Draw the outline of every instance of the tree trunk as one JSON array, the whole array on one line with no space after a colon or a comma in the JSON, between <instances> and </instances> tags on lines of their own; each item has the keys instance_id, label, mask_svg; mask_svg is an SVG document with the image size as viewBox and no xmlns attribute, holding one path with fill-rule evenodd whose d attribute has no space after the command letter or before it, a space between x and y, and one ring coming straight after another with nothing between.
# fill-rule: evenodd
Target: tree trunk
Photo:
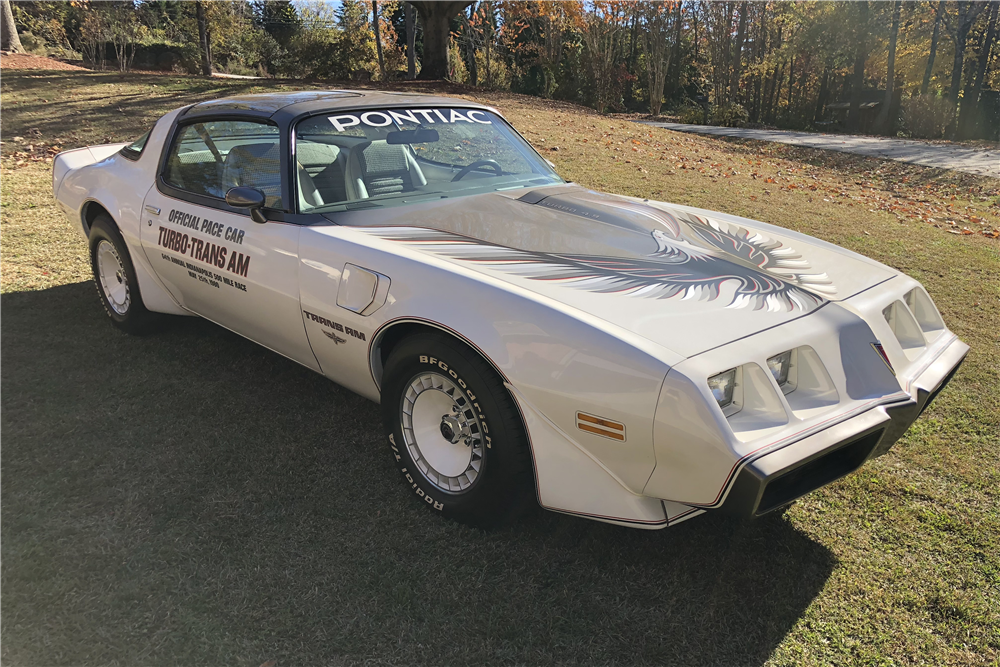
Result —
<instances>
[{"instance_id":1,"label":"tree trunk","mask_svg":"<svg viewBox=\"0 0 1000 667\"><path fill-rule=\"evenodd\" d=\"M466 36L466 54L469 64L468 73L469 71L469 81L473 87L478 87L478 64L476 58L476 49L474 32L471 23L471 17L462 12L463 26ZM470 8L470 15L475 13Z\"/></svg>"},{"instance_id":2,"label":"tree trunk","mask_svg":"<svg viewBox=\"0 0 1000 667\"><path fill-rule=\"evenodd\" d=\"M887 65L887 77L886 90L877 125L883 134L890 135L895 134L895 119L891 117L890 112L892 105L895 83L895 66L896 50L900 17L901 0L894 0Z\"/></svg>"},{"instance_id":3,"label":"tree trunk","mask_svg":"<svg viewBox=\"0 0 1000 667\"><path fill-rule=\"evenodd\" d=\"M783 84L784 76L785 61L783 61L776 74L775 85L772 91L773 97L769 105L769 120L771 123L775 119L777 112L777 107L780 102L780 98L781 88Z\"/></svg>"},{"instance_id":4,"label":"tree trunk","mask_svg":"<svg viewBox=\"0 0 1000 667\"><path fill-rule=\"evenodd\" d=\"M864 81L864 69L868 53L867 45L868 19L868 13L869 9L867 0L861 0L857 3L859 8L859 18L856 36L856 44L850 105L847 121L847 130L857 132L860 127L860 110L861 98Z\"/></svg>"},{"instance_id":5,"label":"tree trunk","mask_svg":"<svg viewBox=\"0 0 1000 667\"><path fill-rule=\"evenodd\" d=\"M673 51L671 73L671 82L672 96L676 95L677 88L679 87L680 73L682 65L680 56L682 23L682 14L681 16L683 2L678 2L675 15L675 37L673 47ZM697 60L697 34L696 32L695 45L695 60Z\"/></svg>"},{"instance_id":6,"label":"tree trunk","mask_svg":"<svg viewBox=\"0 0 1000 667\"><path fill-rule=\"evenodd\" d=\"M790 60L789 71L789 86L787 100L787 107L790 115L792 108L793 101L794 81L795 83L794 75L795 55L793 54Z\"/></svg>"},{"instance_id":7,"label":"tree trunk","mask_svg":"<svg viewBox=\"0 0 1000 667\"><path fill-rule=\"evenodd\" d=\"M24 50L20 41L14 21L11 6L9 0L0 0L0 4L2 4L2 24L0 32L0 37L2 37L2 50L16 53L23 53Z\"/></svg>"},{"instance_id":8,"label":"tree trunk","mask_svg":"<svg viewBox=\"0 0 1000 667\"><path fill-rule=\"evenodd\" d=\"M828 63L824 68L824 70L817 100L817 104L814 116L813 123L816 124L821 120L825 109L826 102L828 95L828 90L830 69L830 65Z\"/></svg>"},{"instance_id":9,"label":"tree trunk","mask_svg":"<svg viewBox=\"0 0 1000 667\"><path fill-rule=\"evenodd\" d=\"M423 28L423 55L421 71L417 78L421 80L433 80L446 78L448 73L448 51L450 31L449 27L450 19L472 3L472 0L463 0L443 2L436 2L429 0L411 2L419 13Z\"/></svg>"},{"instance_id":10,"label":"tree trunk","mask_svg":"<svg viewBox=\"0 0 1000 667\"><path fill-rule=\"evenodd\" d=\"M982 9L983 5L976 5L969 2L962 1L958 3L958 20L952 35L955 48L955 52L949 96L953 103L959 105L959 96L962 86L962 76L964 65L964 59L969 31ZM958 116L956 115L952 122L946 130L945 137L949 139L954 139L958 126Z\"/></svg>"},{"instance_id":11,"label":"tree trunk","mask_svg":"<svg viewBox=\"0 0 1000 667\"><path fill-rule=\"evenodd\" d=\"M493 25L492 8L488 0L484 3L487 21L484 30L486 78L486 84L488 88L493 88L493 79L492 52L491 48L493 41Z\"/></svg>"},{"instance_id":12,"label":"tree trunk","mask_svg":"<svg viewBox=\"0 0 1000 667\"><path fill-rule=\"evenodd\" d=\"M955 47L955 53L949 97L954 103L958 104L958 97L961 89L965 50L970 29L984 6L964 1L958 3L958 17L953 36Z\"/></svg>"},{"instance_id":13,"label":"tree trunk","mask_svg":"<svg viewBox=\"0 0 1000 667\"><path fill-rule=\"evenodd\" d=\"M198 28L202 60L202 73L206 76L211 76L213 71L210 47L210 40L204 4L201 0L195 2L196 8L196 16Z\"/></svg>"},{"instance_id":14,"label":"tree trunk","mask_svg":"<svg viewBox=\"0 0 1000 667\"><path fill-rule=\"evenodd\" d=\"M929 55L921 88L921 95L926 94L929 86L936 54L940 30L940 26L944 16L946 0L940 0L937 10L932 36Z\"/></svg>"},{"instance_id":15,"label":"tree trunk","mask_svg":"<svg viewBox=\"0 0 1000 667\"><path fill-rule=\"evenodd\" d=\"M732 72L729 96L731 101L737 101L738 96L742 65L742 52L746 37L748 6L748 2L744 0L741 5L738 32L733 54Z\"/></svg>"},{"instance_id":16,"label":"tree trunk","mask_svg":"<svg viewBox=\"0 0 1000 667\"><path fill-rule=\"evenodd\" d=\"M407 62L407 79L413 80L416 76L415 37L416 29L414 8L410 2L406 2L404 6L406 37L407 44L406 48Z\"/></svg>"},{"instance_id":17,"label":"tree trunk","mask_svg":"<svg viewBox=\"0 0 1000 667\"><path fill-rule=\"evenodd\" d=\"M964 2L958 2L958 20L953 38L954 44L954 53L953 66L949 91L948 98L957 105L958 101L958 97L961 87L961 77L964 61L965 39L962 38L962 26L967 10Z\"/></svg>"},{"instance_id":18,"label":"tree trunk","mask_svg":"<svg viewBox=\"0 0 1000 667\"><path fill-rule=\"evenodd\" d=\"M959 138L973 138L977 126L979 101L986 70L991 57L992 49L997 37L997 18L1000 11L1000 5L994 1L990 7L987 29L980 43L978 58L978 64L971 90L967 91L963 98L963 102L958 121L959 133Z\"/></svg>"},{"instance_id":19,"label":"tree trunk","mask_svg":"<svg viewBox=\"0 0 1000 667\"><path fill-rule=\"evenodd\" d=\"M377 64L379 69L380 81L385 81L386 76L379 22L379 13L377 0L372 0L372 30L376 47Z\"/></svg>"}]
</instances>

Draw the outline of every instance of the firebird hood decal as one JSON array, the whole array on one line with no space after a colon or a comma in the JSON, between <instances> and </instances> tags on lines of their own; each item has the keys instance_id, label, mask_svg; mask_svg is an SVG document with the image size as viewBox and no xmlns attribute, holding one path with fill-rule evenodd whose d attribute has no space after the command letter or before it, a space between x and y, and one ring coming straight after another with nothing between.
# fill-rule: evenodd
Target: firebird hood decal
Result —
<instances>
[{"instance_id":1,"label":"firebird hood decal","mask_svg":"<svg viewBox=\"0 0 1000 667\"><path fill-rule=\"evenodd\" d=\"M379 245L390 246L502 280L619 327L687 357L813 313L894 276L893 270L829 244L761 223L705 211L596 193L573 185L423 202L409 206L337 213L334 217L339 229L379 239Z\"/></svg>"},{"instance_id":2,"label":"firebird hood decal","mask_svg":"<svg viewBox=\"0 0 1000 667\"><path fill-rule=\"evenodd\" d=\"M620 199L598 202L557 196L544 198L536 205L616 226L646 235L648 252L631 256L604 256L524 250L438 229L403 227L379 229L376 233L384 239L420 246L423 250L456 260L487 266L505 273L537 281L558 282L574 289L605 294L624 294L636 297L711 301L719 299L727 282L736 289L726 291L726 307L781 312L807 312L826 302L823 296L837 293L826 274L810 272L810 266L798 253L777 241L741 227L685 213L674 213Z\"/></svg>"}]
</instances>

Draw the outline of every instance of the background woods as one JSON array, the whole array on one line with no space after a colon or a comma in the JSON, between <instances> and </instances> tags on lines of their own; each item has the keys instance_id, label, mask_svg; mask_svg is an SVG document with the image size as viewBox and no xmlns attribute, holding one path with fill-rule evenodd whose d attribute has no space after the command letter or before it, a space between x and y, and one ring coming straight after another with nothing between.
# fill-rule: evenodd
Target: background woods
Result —
<instances>
[{"instance_id":1,"label":"background woods","mask_svg":"<svg viewBox=\"0 0 1000 667\"><path fill-rule=\"evenodd\" d=\"M684 122L836 130L930 138L996 138L1000 127L998 2L953 0L869 2L708 2L657 0L651 2L519 0L424 2L236 0L231 2L120 1L4 2L4 45L8 49L85 61L92 68L152 69L290 78L347 80L446 79L488 89L501 89L587 104L602 112L670 113ZM11 13L18 32L9 30Z\"/></svg>"}]
</instances>

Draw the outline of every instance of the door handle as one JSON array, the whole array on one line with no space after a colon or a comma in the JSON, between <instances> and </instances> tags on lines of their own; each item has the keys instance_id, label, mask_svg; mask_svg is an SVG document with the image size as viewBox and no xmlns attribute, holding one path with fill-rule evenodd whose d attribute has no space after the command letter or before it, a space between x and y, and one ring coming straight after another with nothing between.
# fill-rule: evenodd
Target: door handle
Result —
<instances>
[{"instance_id":1,"label":"door handle","mask_svg":"<svg viewBox=\"0 0 1000 667\"><path fill-rule=\"evenodd\" d=\"M157 207L149 205L145 205L145 211L154 215L159 215L161 211L161 209Z\"/></svg>"}]
</instances>

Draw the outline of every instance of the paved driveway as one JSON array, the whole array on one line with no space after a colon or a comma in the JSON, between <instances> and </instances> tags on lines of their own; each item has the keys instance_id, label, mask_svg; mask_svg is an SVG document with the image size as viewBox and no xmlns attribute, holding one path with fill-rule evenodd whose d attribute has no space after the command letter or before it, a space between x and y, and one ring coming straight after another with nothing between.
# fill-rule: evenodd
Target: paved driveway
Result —
<instances>
[{"instance_id":1,"label":"paved driveway","mask_svg":"<svg viewBox=\"0 0 1000 667\"><path fill-rule=\"evenodd\" d=\"M776 142L808 147L852 153L872 157L897 160L925 166L957 170L980 175L1000 178L1000 151L949 145L935 144L918 141L850 135L820 134L788 131L733 128L648 121L635 121L645 124L677 131L735 137Z\"/></svg>"}]
</instances>

